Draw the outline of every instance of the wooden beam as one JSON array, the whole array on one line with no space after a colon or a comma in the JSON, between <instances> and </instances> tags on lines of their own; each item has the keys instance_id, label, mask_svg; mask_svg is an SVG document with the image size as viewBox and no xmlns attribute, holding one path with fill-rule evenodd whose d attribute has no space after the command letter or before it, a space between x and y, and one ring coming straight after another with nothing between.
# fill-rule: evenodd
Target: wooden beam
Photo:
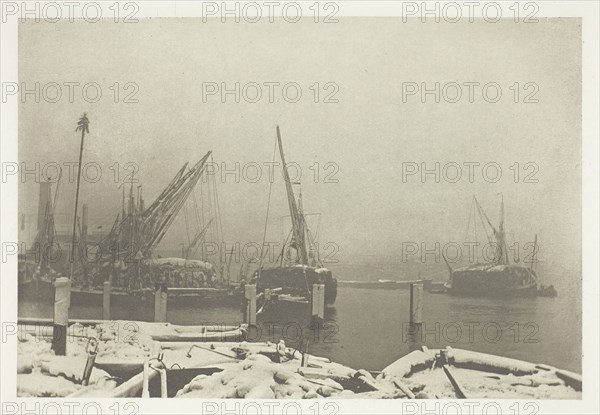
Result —
<instances>
[{"instance_id":1,"label":"wooden beam","mask_svg":"<svg viewBox=\"0 0 600 415\"><path fill-rule=\"evenodd\" d=\"M456 394L459 399L468 399L463 387L452 373L447 365L443 365L443 369L446 375L452 384L455 390Z\"/></svg>"}]
</instances>

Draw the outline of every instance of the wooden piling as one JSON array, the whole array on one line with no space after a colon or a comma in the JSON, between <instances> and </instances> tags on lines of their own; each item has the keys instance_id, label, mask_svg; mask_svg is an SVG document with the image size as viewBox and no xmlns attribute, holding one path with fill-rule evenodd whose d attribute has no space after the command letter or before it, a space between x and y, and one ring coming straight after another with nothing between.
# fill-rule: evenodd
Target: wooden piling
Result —
<instances>
[{"instance_id":1,"label":"wooden piling","mask_svg":"<svg viewBox=\"0 0 600 415\"><path fill-rule=\"evenodd\" d=\"M150 397L149 390L150 372L150 368L148 359L145 359L143 366L142 392L141 397L144 398L148 398Z\"/></svg>"},{"instance_id":2,"label":"wooden piling","mask_svg":"<svg viewBox=\"0 0 600 415\"><path fill-rule=\"evenodd\" d=\"M245 298L246 302L245 315L245 323L251 326L256 326L256 315L257 311L256 300L256 284L249 284L245 286Z\"/></svg>"},{"instance_id":3,"label":"wooden piling","mask_svg":"<svg viewBox=\"0 0 600 415\"><path fill-rule=\"evenodd\" d=\"M422 323L423 293L423 284L411 283L410 288L410 299L409 320L410 324L417 325L423 324Z\"/></svg>"},{"instance_id":4,"label":"wooden piling","mask_svg":"<svg viewBox=\"0 0 600 415\"><path fill-rule=\"evenodd\" d=\"M325 284L314 284L312 292L312 302L311 321L313 326L322 326L324 320L325 302Z\"/></svg>"},{"instance_id":5,"label":"wooden piling","mask_svg":"<svg viewBox=\"0 0 600 415\"><path fill-rule=\"evenodd\" d=\"M82 272L85 279L87 282L88 274L88 263L87 240L87 234L88 226L87 228L88 214L88 208L87 204L82 204L82 213L80 227L81 225L80 231L79 250L80 260L82 268Z\"/></svg>"},{"instance_id":6,"label":"wooden piling","mask_svg":"<svg viewBox=\"0 0 600 415\"><path fill-rule=\"evenodd\" d=\"M88 208L87 204L83 204L82 206L82 210L81 231L81 240L83 248L84 250L85 248L85 242L87 242L87 232L88 212Z\"/></svg>"},{"instance_id":7,"label":"wooden piling","mask_svg":"<svg viewBox=\"0 0 600 415\"><path fill-rule=\"evenodd\" d=\"M302 351L301 349L301 367L308 367L308 359L309 355L308 354L309 344L309 340L307 337L306 342L306 343L303 349ZM302 347L303 343L302 341L300 347Z\"/></svg>"},{"instance_id":8,"label":"wooden piling","mask_svg":"<svg viewBox=\"0 0 600 415\"><path fill-rule=\"evenodd\" d=\"M105 281L103 285L103 320L110 320L110 302L111 286L111 282L109 281Z\"/></svg>"},{"instance_id":9,"label":"wooden piling","mask_svg":"<svg viewBox=\"0 0 600 415\"><path fill-rule=\"evenodd\" d=\"M155 292L155 306L154 321L157 322L163 322L163 323L167 321L167 308L168 292L166 284L157 284Z\"/></svg>"},{"instance_id":10,"label":"wooden piling","mask_svg":"<svg viewBox=\"0 0 600 415\"><path fill-rule=\"evenodd\" d=\"M56 355L65 356L66 354L67 333L69 308L70 304L70 297L71 281L67 278L61 277L56 279L54 283L55 291L54 310L53 333L53 337L52 348Z\"/></svg>"},{"instance_id":11,"label":"wooden piling","mask_svg":"<svg viewBox=\"0 0 600 415\"><path fill-rule=\"evenodd\" d=\"M167 377L167 373L166 369L162 368L158 369L160 377L160 388L161 398L168 398L168 392Z\"/></svg>"}]
</instances>

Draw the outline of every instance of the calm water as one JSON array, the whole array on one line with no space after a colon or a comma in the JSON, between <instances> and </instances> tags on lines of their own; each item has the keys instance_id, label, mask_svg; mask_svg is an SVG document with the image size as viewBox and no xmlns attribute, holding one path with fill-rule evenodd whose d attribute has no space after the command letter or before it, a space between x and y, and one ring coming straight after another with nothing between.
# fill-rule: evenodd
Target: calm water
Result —
<instances>
[{"instance_id":1,"label":"calm water","mask_svg":"<svg viewBox=\"0 0 600 415\"><path fill-rule=\"evenodd\" d=\"M546 276L543 283L554 283L559 293L558 298L541 298L508 300L452 297L444 294L424 294L424 322L420 332L411 333L407 326L409 301L408 290L383 290L339 288L335 306L326 310L327 325L318 332L309 329L309 310L307 306L279 307L259 316L258 330L250 332L251 339L275 341L282 337L289 346L297 346L301 339L308 339L310 352L329 357L338 362L357 368L380 370L388 364L423 344L431 348L450 346L506 356L538 363L544 363L581 373L581 346L580 291L562 274L553 278ZM240 309L235 307L198 307L181 309L175 304L169 304L168 321L175 324L239 323L242 317ZM380 267L370 268L346 266L332 269L338 279L363 280L398 277L392 267ZM132 319L149 320L154 310L113 306L112 317L116 319ZM52 316L52 305L27 302L19 304L19 316ZM99 306L80 305L72 307L71 314L73 318L101 318L102 310Z\"/></svg>"}]
</instances>

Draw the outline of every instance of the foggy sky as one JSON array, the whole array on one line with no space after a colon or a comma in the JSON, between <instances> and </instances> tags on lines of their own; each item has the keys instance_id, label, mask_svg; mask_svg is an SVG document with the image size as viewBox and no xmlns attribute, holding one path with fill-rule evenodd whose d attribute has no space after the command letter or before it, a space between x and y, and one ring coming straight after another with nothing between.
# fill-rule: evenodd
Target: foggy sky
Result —
<instances>
[{"instance_id":1,"label":"foggy sky","mask_svg":"<svg viewBox=\"0 0 600 415\"><path fill-rule=\"evenodd\" d=\"M339 24L288 23L228 24L197 19L148 19L136 24L94 23L22 23L19 32L19 81L31 88L34 83L98 82L104 96L96 103L87 103L78 92L73 103L68 103L66 86L59 103L36 102L29 96L19 107L19 162L24 164L77 161L80 135L74 131L78 117L86 111L91 122L83 159L101 164L104 175L98 183L82 182L81 201L90 205L90 222L109 228L120 209L121 195L109 166L135 162L148 205L186 160L193 163L212 149L215 161L233 169L236 164L272 162L276 124L281 128L286 158L301 165L304 211L322 213L319 241L338 243L341 259L360 254L400 257L402 242L463 242L472 195L476 195L494 223L499 220L500 193L504 193L507 236L523 244L538 234L541 259L579 265L581 253L581 31L579 19L541 19L538 24L490 23L426 24L392 18L341 18ZM262 241L269 186L266 166L257 184L228 175L218 186L226 241ZM218 95L202 99L202 82L234 83L297 82L304 93L298 103L285 103L278 88L274 104L265 96L257 103L221 101ZM418 94L402 100L402 82L433 83L495 82L503 88L499 103L487 103L476 88L473 104L468 102L466 86L458 103L421 101ZM478 167L472 184L464 167L461 181L435 183L431 174L423 184L418 174L402 181L402 164L408 162L433 164L498 162L504 174L496 184L485 181ZM280 166L273 182L268 240L280 240L279 217L288 214ZM35 222L38 187L31 177L20 185L19 210ZM57 208L59 225L71 223L75 184L63 182ZM111 87L115 82L139 84L138 103L114 103ZM338 103L314 103L311 84L333 82L339 86ZM180 219L162 244L178 250L185 231ZM339 167L338 183L323 183L326 162ZM537 103L523 103L526 82L538 84ZM523 183L526 162L536 163L538 183ZM510 85L520 82L520 103L514 103ZM520 162L520 183L514 183L514 173L509 167ZM319 183L314 183L314 163L320 166Z\"/></svg>"}]
</instances>

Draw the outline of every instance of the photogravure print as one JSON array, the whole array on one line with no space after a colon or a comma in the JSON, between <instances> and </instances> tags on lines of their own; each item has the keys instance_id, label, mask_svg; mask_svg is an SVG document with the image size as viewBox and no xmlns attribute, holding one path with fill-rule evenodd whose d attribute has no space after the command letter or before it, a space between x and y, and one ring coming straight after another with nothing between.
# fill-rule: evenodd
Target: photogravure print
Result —
<instances>
[{"instance_id":1,"label":"photogravure print","mask_svg":"<svg viewBox=\"0 0 600 415\"><path fill-rule=\"evenodd\" d=\"M145 413L145 398L194 399L200 413L345 413L349 399L392 400L398 413L540 413L545 400L582 401L585 384L582 377L582 234L582 138L582 17L544 17L544 2L397 2L391 15L352 12L345 2L164 2L155 10L145 2L2 2L2 24L16 23L18 77L1 79L2 104L18 108L16 156L1 158L2 186L16 186L14 218L15 238L2 238L2 279L16 286L15 317L2 317L2 348L16 344L15 398L2 398L2 413Z\"/></svg>"}]
</instances>

